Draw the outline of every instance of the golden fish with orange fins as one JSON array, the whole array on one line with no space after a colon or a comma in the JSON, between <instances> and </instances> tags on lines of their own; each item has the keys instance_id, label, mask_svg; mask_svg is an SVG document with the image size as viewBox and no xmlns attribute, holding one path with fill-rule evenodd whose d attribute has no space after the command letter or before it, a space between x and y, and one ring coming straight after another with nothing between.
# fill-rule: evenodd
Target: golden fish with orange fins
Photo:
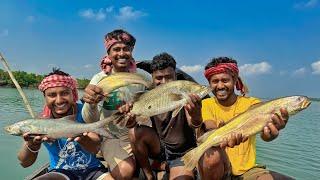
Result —
<instances>
[{"instance_id":1,"label":"golden fish with orange fins","mask_svg":"<svg viewBox=\"0 0 320 180\"><path fill-rule=\"evenodd\" d=\"M152 82L150 81L145 77L137 73L119 72L117 72L105 77L98 82L97 85L98 87L102 88L104 95L108 95L111 92L121 87L126 86L130 84L141 84L149 88L152 86Z\"/></svg>"},{"instance_id":2,"label":"golden fish with orange fins","mask_svg":"<svg viewBox=\"0 0 320 180\"><path fill-rule=\"evenodd\" d=\"M305 96L291 96L277 99L255 105L245 112L233 118L229 123L222 127L216 130L209 131L199 138L201 144L197 147L190 151L182 157L182 159L187 169L191 170L196 167L199 160L206 150L214 146L219 146L223 139L229 137L233 133L240 133L244 136L251 136L261 132L264 127L268 123L272 121L271 118L272 114L276 113L280 114L280 108L286 108L290 116L295 114L307 108L311 103L310 99Z\"/></svg>"}]
</instances>

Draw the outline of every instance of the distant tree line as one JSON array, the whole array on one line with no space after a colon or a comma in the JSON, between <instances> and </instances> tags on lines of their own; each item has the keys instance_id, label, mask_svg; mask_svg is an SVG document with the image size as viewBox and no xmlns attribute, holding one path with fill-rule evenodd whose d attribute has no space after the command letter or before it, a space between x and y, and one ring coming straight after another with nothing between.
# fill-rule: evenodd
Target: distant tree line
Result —
<instances>
[{"instance_id":1,"label":"distant tree line","mask_svg":"<svg viewBox=\"0 0 320 180\"><path fill-rule=\"evenodd\" d=\"M40 83L44 77L44 75L37 75L33 73L29 73L22 71L13 71L12 73L20 85L22 87L33 88L37 88ZM15 87L8 73L5 71L1 69L0 70L0 86L13 87ZM82 78L84 79L77 79L79 89L83 89L89 84L90 80L86 79Z\"/></svg>"}]
</instances>

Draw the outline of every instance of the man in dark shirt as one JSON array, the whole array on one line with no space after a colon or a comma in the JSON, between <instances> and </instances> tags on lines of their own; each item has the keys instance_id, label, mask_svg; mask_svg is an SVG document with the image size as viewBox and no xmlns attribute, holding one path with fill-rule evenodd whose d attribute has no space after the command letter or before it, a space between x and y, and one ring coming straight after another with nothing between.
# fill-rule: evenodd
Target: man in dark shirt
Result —
<instances>
[{"instance_id":1,"label":"man in dark shirt","mask_svg":"<svg viewBox=\"0 0 320 180\"><path fill-rule=\"evenodd\" d=\"M186 170L182 161L181 158L186 152L192 148L196 147L196 138L194 129L198 127L202 124L201 109L201 99L196 94L189 94L191 101L180 111L176 117L172 118L171 117L172 112L166 113L151 117L152 127L144 126L136 126L133 131L129 135L133 152L137 161L141 167L147 179L155 179L148 158L166 161L168 166L170 179L180 178L189 179L194 179L194 175L193 171ZM173 57L166 53L161 53L153 58L151 66L153 82L155 86L176 80L176 72L175 74L176 63ZM130 106L126 105L118 109L123 112L129 111Z\"/></svg>"}]
</instances>

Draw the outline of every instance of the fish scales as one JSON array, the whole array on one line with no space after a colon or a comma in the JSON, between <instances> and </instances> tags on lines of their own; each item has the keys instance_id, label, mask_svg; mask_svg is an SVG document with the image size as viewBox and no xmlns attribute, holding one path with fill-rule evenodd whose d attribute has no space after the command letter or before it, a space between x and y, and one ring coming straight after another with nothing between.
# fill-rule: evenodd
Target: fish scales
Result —
<instances>
[{"instance_id":1,"label":"fish scales","mask_svg":"<svg viewBox=\"0 0 320 180\"><path fill-rule=\"evenodd\" d=\"M187 169L192 169L196 166L198 161L204 152L211 147L218 146L222 142L224 138L228 138L233 133L240 133L245 136L249 136L254 135L260 132L267 123L271 121L272 114L276 113L280 114L280 108L286 108L290 116L295 114L306 108L310 105L310 101L307 97L303 96L291 96L268 101L270 102L263 103L256 105L245 112L237 116L232 119L224 126L214 131L208 132L198 139L202 144L187 153L182 159L185 164Z\"/></svg>"},{"instance_id":2,"label":"fish scales","mask_svg":"<svg viewBox=\"0 0 320 180\"><path fill-rule=\"evenodd\" d=\"M138 101L134 102L132 110L130 112L134 114L149 117L171 111L177 109L181 109L187 102L189 98L187 94L193 93L198 94L201 98L208 94L212 90L205 86L200 85L190 81L180 80L178 81L172 81L168 83L159 86L141 95L138 99Z\"/></svg>"},{"instance_id":3,"label":"fish scales","mask_svg":"<svg viewBox=\"0 0 320 180\"><path fill-rule=\"evenodd\" d=\"M70 120L66 118L56 119L30 119L18 122L9 126L5 127L5 131L9 134L19 136L21 136L26 133L32 134L36 134L45 135L48 137L55 139L65 137L73 137L81 134L85 132L94 132L108 138L114 137L105 129L104 130L104 125L116 119L112 116L99 121L94 123L81 123Z\"/></svg>"},{"instance_id":4,"label":"fish scales","mask_svg":"<svg viewBox=\"0 0 320 180\"><path fill-rule=\"evenodd\" d=\"M137 73L118 72L107 76L101 79L97 84L98 87L102 88L104 95L106 95L118 88L129 85L130 84L141 84L149 88L152 86L152 82L142 75Z\"/></svg>"}]
</instances>

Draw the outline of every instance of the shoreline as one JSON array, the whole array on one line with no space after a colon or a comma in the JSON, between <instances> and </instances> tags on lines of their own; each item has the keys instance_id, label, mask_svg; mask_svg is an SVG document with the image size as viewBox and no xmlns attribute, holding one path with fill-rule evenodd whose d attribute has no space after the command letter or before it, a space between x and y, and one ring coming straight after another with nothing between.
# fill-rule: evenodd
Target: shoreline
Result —
<instances>
[{"instance_id":1,"label":"shoreline","mask_svg":"<svg viewBox=\"0 0 320 180\"><path fill-rule=\"evenodd\" d=\"M9 85L1 85L0 83L0 88L9 88L12 89L10 88L15 89L17 88L14 86L13 87ZM22 89L27 89L34 90L32 89L36 90L39 88L35 87L23 87L21 86ZM76 88L79 90L83 90L86 88L78 87Z\"/></svg>"}]
</instances>

